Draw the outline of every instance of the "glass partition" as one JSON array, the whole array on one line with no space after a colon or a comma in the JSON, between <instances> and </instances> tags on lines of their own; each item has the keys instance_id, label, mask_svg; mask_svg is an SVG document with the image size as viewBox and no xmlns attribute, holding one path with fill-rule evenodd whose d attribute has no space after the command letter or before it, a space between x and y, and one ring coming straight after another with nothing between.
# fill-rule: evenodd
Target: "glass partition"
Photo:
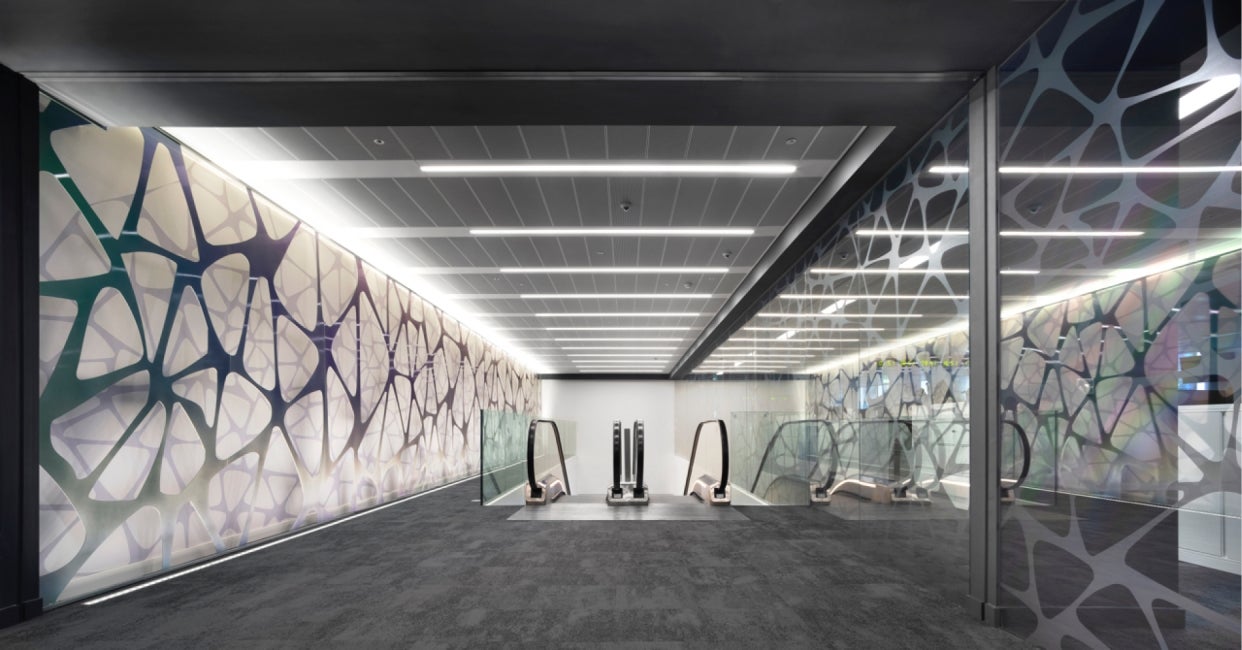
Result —
<instances>
[{"instance_id":1,"label":"glass partition","mask_svg":"<svg viewBox=\"0 0 1242 650\"><path fill-rule=\"evenodd\" d=\"M806 467L808 460L817 456L818 447L806 448L807 440L800 428L784 425L806 418L802 412L733 411L729 414L728 425L730 436L730 469L735 492L740 489L767 503L805 505L808 499L807 478L813 467ZM781 486L791 481L802 484L800 488L782 498Z\"/></svg>"},{"instance_id":2,"label":"glass partition","mask_svg":"<svg viewBox=\"0 0 1242 650\"><path fill-rule=\"evenodd\" d=\"M1000 70L999 94L999 256L1013 272L1001 275L1001 452L1009 463L1025 438L1030 444L1029 473L1013 501L1002 509L1000 587L1010 629L1037 642L1102 647L1240 647L1239 434L1240 369L1239 310L1242 299L1239 91L1238 2L1139 2L1070 3Z\"/></svg>"},{"instance_id":3,"label":"glass partition","mask_svg":"<svg viewBox=\"0 0 1242 650\"><path fill-rule=\"evenodd\" d=\"M968 284L968 110L964 101L931 130L893 170L826 232L805 265L793 270L791 281L697 369L721 380L731 373L767 373L766 385L793 378L804 394L796 408L775 409L760 399L729 402L734 440L735 489L752 490L758 503L810 506L813 487L826 483L830 497L816 503L813 516L835 518L856 532L858 547L878 562L915 575L956 602L963 602L968 586L969 431Z\"/></svg>"},{"instance_id":4,"label":"glass partition","mask_svg":"<svg viewBox=\"0 0 1242 650\"><path fill-rule=\"evenodd\" d=\"M486 505L521 505L523 501L523 487L527 482L527 448L529 429L532 418L528 415L505 411L484 409L481 413L482 440L481 453L481 504ZM577 453L577 435L575 422L567 420L554 420L559 430L567 471L561 469L556 440L549 425L541 424L537 427L535 445L535 463L536 479L541 480L550 473L565 482L567 473L572 480L575 474L573 470Z\"/></svg>"},{"instance_id":5,"label":"glass partition","mask_svg":"<svg viewBox=\"0 0 1242 650\"><path fill-rule=\"evenodd\" d=\"M568 487L568 491L573 495L575 486L572 480L577 477L577 488L582 489L586 488L585 477L577 476L571 467L575 465L574 461L577 455L577 431L574 421L550 418L556 425L556 431L559 435L559 446L553 427L546 423L542 423L536 428L535 449L535 474L536 480L547 482L545 478L551 476L561 480ZM523 450L525 450L526 435L523 434ZM561 463L563 454L564 465ZM598 490L597 486L590 487Z\"/></svg>"},{"instance_id":6,"label":"glass partition","mask_svg":"<svg viewBox=\"0 0 1242 650\"><path fill-rule=\"evenodd\" d=\"M520 488L526 482L526 452L527 430L530 420L528 415L504 411L483 409L480 418L482 434L481 455L481 504L488 505L500 497Z\"/></svg>"}]
</instances>

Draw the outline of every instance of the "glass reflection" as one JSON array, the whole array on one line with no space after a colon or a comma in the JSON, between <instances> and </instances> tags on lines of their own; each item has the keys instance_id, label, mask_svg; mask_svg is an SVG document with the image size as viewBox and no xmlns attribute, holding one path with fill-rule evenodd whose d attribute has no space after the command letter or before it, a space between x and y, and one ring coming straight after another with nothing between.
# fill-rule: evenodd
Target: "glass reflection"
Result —
<instances>
[{"instance_id":1,"label":"glass reflection","mask_svg":"<svg viewBox=\"0 0 1242 650\"><path fill-rule=\"evenodd\" d=\"M1023 434L1030 443L1029 474L1002 516L1001 587L1010 628L1041 643L1060 643L1065 636L1091 646L1239 647L1239 467L1237 445L1240 376L1239 305L1242 301L1242 214L1239 210L1239 32L1237 2L1161 2L1149 1L1070 4L1002 68L1000 93L1000 258L1033 274L1001 276L1003 312L1001 345L1002 447L1010 461Z\"/></svg>"}]
</instances>

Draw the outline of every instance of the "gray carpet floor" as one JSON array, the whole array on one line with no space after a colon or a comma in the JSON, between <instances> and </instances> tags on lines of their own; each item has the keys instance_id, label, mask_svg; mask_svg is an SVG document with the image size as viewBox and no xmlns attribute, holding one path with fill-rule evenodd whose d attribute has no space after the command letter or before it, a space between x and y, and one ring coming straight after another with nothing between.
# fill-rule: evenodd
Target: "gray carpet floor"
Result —
<instances>
[{"instance_id":1,"label":"gray carpet floor","mask_svg":"<svg viewBox=\"0 0 1242 650\"><path fill-rule=\"evenodd\" d=\"M976 623L956 602L889 563L878 564L862 552L869 539L854 523L805 508L740 508L744 521L507 521L517 508L478 506L478 484L471 481L254 554L91 607L78 604L58 608L33 621L0 631L0 648L159 647L343 647L476 648L482 647L809 648L1026 648L1008 633Z\"/></svg>"}]
</instances>

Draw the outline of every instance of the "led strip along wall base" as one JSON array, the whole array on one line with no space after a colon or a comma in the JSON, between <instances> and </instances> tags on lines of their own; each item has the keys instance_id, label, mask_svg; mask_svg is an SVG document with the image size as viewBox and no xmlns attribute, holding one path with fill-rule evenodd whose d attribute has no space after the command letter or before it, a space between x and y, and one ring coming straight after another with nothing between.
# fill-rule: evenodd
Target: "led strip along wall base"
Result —
<instances>
[{"instance_id":1,"label":"led strip along wall base","mask_svg":"<svg viewBox=\"0 0 1242 650\"><path fill-rule=\"evenodd\" d=\"M358 512L336 520L315 525L308 529L274 539L256 546L230 552L226 555L179 570L172 573L141 582L85 600L82 603L87 606L94 606L166 582L276 546L350 521L469 481L479 479L482 474L476 474L457 481Z\"/></svg>"}]
</instances>

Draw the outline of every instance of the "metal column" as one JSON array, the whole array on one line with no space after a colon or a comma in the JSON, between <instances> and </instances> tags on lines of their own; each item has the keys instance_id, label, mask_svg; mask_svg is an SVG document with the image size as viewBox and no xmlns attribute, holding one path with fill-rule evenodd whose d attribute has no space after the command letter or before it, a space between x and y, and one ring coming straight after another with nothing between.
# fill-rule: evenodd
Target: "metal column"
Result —
<instances>
[{"instance_id":1,"label":"metal column","mask_svg":"<svg viewBox=\"0 0 1242 650\"><path fill-rule=\"evenodd\" d=\"M998 603L999 483L999 324L1000 316L999 289L997 196L998 135L997 72L993 67L972 89L969 95L969 241L970 277L969 286L970 478L970 510L969 533L970 572L969 601L981 619L995 625L1000 625Z\"/></svg>"}]
</instances>

